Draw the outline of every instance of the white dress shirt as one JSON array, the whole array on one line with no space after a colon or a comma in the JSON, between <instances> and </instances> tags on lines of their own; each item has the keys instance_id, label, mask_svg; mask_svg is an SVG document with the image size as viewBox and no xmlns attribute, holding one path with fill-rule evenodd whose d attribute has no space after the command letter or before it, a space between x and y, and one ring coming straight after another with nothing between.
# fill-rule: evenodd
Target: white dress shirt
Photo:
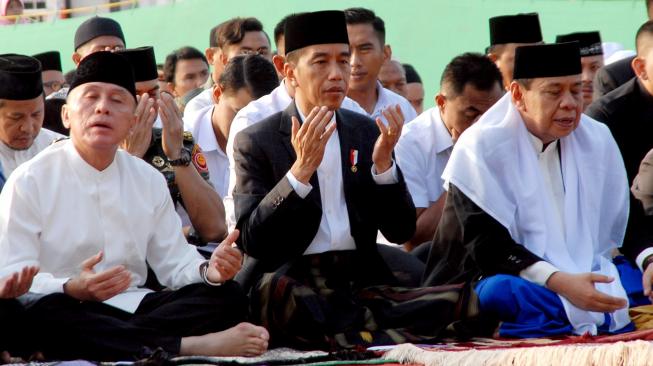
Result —
<instances>
[{"instance_id":1,"label":"white dress shirt","mask_svg":"<svg viewBox=\"0 0 653 366\"><path fill-rule=\"evenodd\" d=\"M8 178L11 174L18 166L32 158L47 147L54 141L65 136L50 130L42 128L30 147L24 150L14 150L0 141L0 159L5 177Z\"/></svg>"},{"instance_id":2,"label":"white dress shirt","mask_svg":"<svg viewBox=\"0 0 653 366\"><path fill-rule=\"evenodd\" d=\"M197 145L201 148L205 158L209 172L209 179L217 193L223 198L226 196L229 182L229 160L224 151L220 148L213 128L212 117L214 107L212 104L187 117L184 117L184 130L191 132Z\"/></svg>"},{"instance_id":3,"label":"white dress shirt","mask_svg":"<svg viewBox=\"0 0 653 366\"><path fill-rule=\"evenodd\" d=\"M378 97L377 102L372 113L368 114L372 119L381 118L382 121L387 124L387 121L381 112L392 106L399 105L404 117L404 123L410 122L416 118L417 114L414 108L407 99L392 91L383 87L381 83L378 80L376 86Z\"/></svg>"},{"instance_id":4,"label":"white dress shirt","mask_svg":"<svg viewBox=\"0 0 653 366\"><path fill-rule=\"evenodd\" d=\"M188 102L184 108L184 115L191 115L196 113L205 108L214 104L213 99L213 90L211 86L197 95Z\"/></svg>"},{"instance_id":5,"label":"white dress shirt","mask_svg":"<svg viewBox=\"0 0 653 366\"><path fill-rule=\"evenodd\" d=\"M163 175L144 161L121 150L117 151L113 162L104 171L98 171L81 158L71 141L67 140L52 145L35 158L20 166L8 180L0 196L0 275L18 271L25 266L37 265L41 268L30 289L30 293L43 295L63 292L63 285L71 278L78 275L83 261L103 250L104 258L93 270L99 272L120 264L131 272L132 281L128 290L104 302L129 312L135 311L143 297L150 291L142 288L147 276L147 262L151 266L162 284L174 289L202 281L198 268L204 260L197 250L186 242Z\"/></svg>"},{"instance_id":6,"label":"white dress shirt","mask_svg":"<svg viewBox=\"0 0 653 366\"><path fill-rule=\"evenodd\" d=\"M440 177L450 157L453 146L453 141L449 132L441 118L439 107L434 107L425 111L410 123L404 126L401 136L395 149L397 163L401 169L416 208L427 208L439 199L444 192L444 180Z\"/></svg>"},{"instance_id":7,"label":"white dress shirt","mask_svg":"<svg viewBox=\"0 0 653 366\"><path fill-rule=\"evenodd\" d=\"M330 137L325 148L324 156L317 170L322 206L322 215L318 231L316 235L304 253L304 255L323 253L328 251L351 250L356 248L355 242L350 233L351 231L349 219L344 193L344 188L342 176L342 165L339 135L336 129ZM381 174L376 175L373 167L372 173L374 181L378 184L392 184L398 182L396 167L394 162L392 168ZM294 190L301 198L305 198L312 190L312 186L299 182L289 170L286 176ZM306 118L297 108L302 122ZM336 118L334 113L331 123L335 122Z\"/></svg>"},{"instance_id":8,"label":"white dress shirt","mask_svg":"<svg viewBox=\"0 0 653 366\"><path fill-rule=\"evenodd\" d=\"M255 124L272 115L286 109L293 100L287 90L284 79L277 88L276 88L269 94L249 103L247 106L239 111L232 122L226 148L227 155L229 163L229 182L226 196L224 196L224 204L229 232L235 228L236 223L232 192L235 186L236 181L234 159L233 153L234 149L234 141L237 133L250 126ZM358 105L355 101L346 96L341 104L341 108L367 115L364 109Z\"/></svg>"}]
</instances>

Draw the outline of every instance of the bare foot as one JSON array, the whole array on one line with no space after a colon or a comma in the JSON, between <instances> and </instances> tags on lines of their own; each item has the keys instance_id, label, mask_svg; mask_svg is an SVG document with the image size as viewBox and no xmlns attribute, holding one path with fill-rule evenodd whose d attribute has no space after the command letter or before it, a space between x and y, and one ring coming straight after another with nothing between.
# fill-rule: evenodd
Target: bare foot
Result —
<instances>
[{"instance_id":1,"label":"bare foot","mask_svg":"<svg viewBox=\"0 0 653 366\"><path fill-rule=\"evenodd\" d=\"M269 334L265 328L248 323L243 322L233 327L223 331L200 336L186 337L181 339L180 355L226 356L256 356L265 352L268 346Z\"/></svg>"}]
</instances>

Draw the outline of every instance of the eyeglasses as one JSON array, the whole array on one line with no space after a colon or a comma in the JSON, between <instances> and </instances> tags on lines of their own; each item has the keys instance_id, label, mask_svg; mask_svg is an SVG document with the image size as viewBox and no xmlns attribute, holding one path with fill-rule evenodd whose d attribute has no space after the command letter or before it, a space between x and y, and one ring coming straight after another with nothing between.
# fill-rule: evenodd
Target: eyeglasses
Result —
<instances>
[{"instance_id":1,"label":"eyeglasses","mask_svg":"<svg viewBox=\"0 0 653 366\"><path fill-rule=\"evenodd\" d=\"M68 87L68 84L64 82L56 81L50 81L48 82L44 82L43 84L44 88L48 88L54 90L52 91L57 91L64 87Z\"/></svg>"}]
</instances>

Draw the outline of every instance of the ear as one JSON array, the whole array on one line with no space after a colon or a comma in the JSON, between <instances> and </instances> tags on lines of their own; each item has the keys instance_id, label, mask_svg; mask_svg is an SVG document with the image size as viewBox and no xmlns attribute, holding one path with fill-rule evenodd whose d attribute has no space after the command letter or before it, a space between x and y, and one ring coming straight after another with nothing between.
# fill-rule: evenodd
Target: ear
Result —
<instances>
[{"instance_id":1,"label":"ear","mask_svg":"<svg viewBox=\"0 0 653 366\"><path fill-rule=\"evenodd\" d=\"M212 47L208 47L205 51L205 57L206 57L209 64L213 66L215 54L215 49Z\"/></svg>"},{"instance_id":2,"label":"ear","mask_svg":"<svg viewBox=\"0 0 653 366\"><path fill-rule=\"evenodd\" d=\"M640 56L636 56L633 60L632 59L631 66L635 74L639 79L644 80L648 80L648 76L646 72L645 65L646 67L646 62L644 58Z\"/></svg>"},{"instance_id":3,"label":"ear","mask_svg":"<svg viewBox=\"0 0 653 366\"><path fill-rule=\"evenodd\" d=\"M435 103L438 107L441 113L444 112L445 107L446 103L446 98L440 93L438 93L435 97Z\"/></svg>"},{"instance_id":4,"label":"ear","mask_svg":"<svg viewBox=\"0 0 653 366\"><path fill-rule=\"evenodd\" d=\"M61 113L62 123L63 124L65 128L70 129L71 126L69 114L70 113L69 108L67 104L64 104L62 107Z\"/></svg>"},{"instance_id":5,"label":"ear","mask_svg":"<svg viewBox=\"0 0 653 366\"><path fill-rule=\"evenodd\" d=\"M72 61L74 62L75 66L78 66L81 61L82 58L80 54L76 52L75 51L72 55Z\"/></svg>"},{"instance_id":6,"label":"ear","mask_svg":"<svg viewBox=\"0 0 653 366\"><path fill-rule=\"evenodd\" d=\"M274 55L272 59L275 68L279 74L286 76L284 68L285 61L285 57L278 55Z\"/></svg>"},{"instance_id":7,"label":"ear","mask_svg":"<svg viewBox=\"0 0 653 366\"><path fill-rule=\"evenodd\" d=\"M498 58L496 54L494 53L488 53L487 56L492 62L496 63L496 62Z\"/></svg>"},{"instance_id":8,"label":"ear","mask_svg":"<svg viewBox=\"0 0 653 366\"><path fill-rule=\"evenodd\" d=\"M294 66L290 63L286 62L284 65L284 70L283 74L287 77L285 78L290 82L291 86L296 87L298 86L298 83L296 79L295 70Z\"/></svg>"},{"instance_id":9,"label":"ear","mask_svg":"<svg viewBox=\"0 0 653 366\"><path fill-rule=\"evenodd\" d=\"M524 92L522 87L518 82L514 81L510 84L510 87L509 89L511 94L513 103L514 103L518 110L526 111L526 107L524 103L524 96L523 92Z\"/></svg>"},{"instance_id":10,"label":"ear","mask_svg":"<svg viewBox=\"0 0 653 366\"><path fill-rule=\"evenodd\" d=\"M391 46L386 44L386 45L383 46L384 60L384 62L386 62L391 59L392 55L392 51Z\"/></svg>"},{"instance_id":11,"label":"ear","mask_svg":"<svg viewBox=\"0 0 653 366\"><path fill-rule=\"evenodd\" d=\"M212 92L212 97L213 103L217 105L221 96L223 93L223 91L219 84L214 84L213 87Z\"/></svg>"}]
</instances>

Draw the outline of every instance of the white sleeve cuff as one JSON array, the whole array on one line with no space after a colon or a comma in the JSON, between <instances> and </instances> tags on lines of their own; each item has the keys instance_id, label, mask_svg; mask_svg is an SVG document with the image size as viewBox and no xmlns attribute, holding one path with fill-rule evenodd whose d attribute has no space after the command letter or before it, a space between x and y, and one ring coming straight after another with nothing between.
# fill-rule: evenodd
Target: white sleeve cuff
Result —
<instances>
[{"instance_id":1,"label":"white sleeve cuff","mask_svg":"<svg viewBox=\"0 0 653 366\"><path fill-rule=\"evenodd\" d=\"M47 273L40 273L35 276L29 292L32 292L41 294L64 293L64 284L71 278L54 278L51 274Z\"/></svg>"},{"instance_id":2,"label":"white sleeve cuff","mask_svg":"<svg viewBox=\"0 0 653 366\"><path fill-rule=\"evenodd\" d=\"M372 175L373 179L377 185L384 185L395 184L399 182L397 174L397 169L394 160L393 160L391 168L380 174L376 174L376 169L374 165L372 167Z\"/></svg>"},{"instance_id":3,"label":"white sleeve cuff","mask_svg":"<svg viewBox=\"0 0 653 366\"><path fill-rule=\"evenodd\" d=\"M290 184L295 191L302 199L306 197L311 191L312 190L312 186L310 184L308 185L302 183L298 181L290 171L286 174L286 176Z\"/></svg>"},{"instance_id":4,"label":"white sleeve cuff","mask_svg":"<svg viewBox=\"0 0 653 366\"><path fill-rule=\"evenodd\" d=\"M552 274L559 271L556 267L549 263L545 261L538 261L520 272L519 276L524 279L542 286L545 286L547 281Z\"/></svg>"},{"instance_id":5,"label":"white sleeve cuff","mask_svg":"<svg viewBox=\"0 0 653 366\"><path fill-rule=\"evenodd\" d=\"M636 258L636 263L639 268L642 272L646 269L643 268L643 263L644 261L648 256L653 254L653 247L649 247L642 251Z\"/></svg>"}]
</instances>

